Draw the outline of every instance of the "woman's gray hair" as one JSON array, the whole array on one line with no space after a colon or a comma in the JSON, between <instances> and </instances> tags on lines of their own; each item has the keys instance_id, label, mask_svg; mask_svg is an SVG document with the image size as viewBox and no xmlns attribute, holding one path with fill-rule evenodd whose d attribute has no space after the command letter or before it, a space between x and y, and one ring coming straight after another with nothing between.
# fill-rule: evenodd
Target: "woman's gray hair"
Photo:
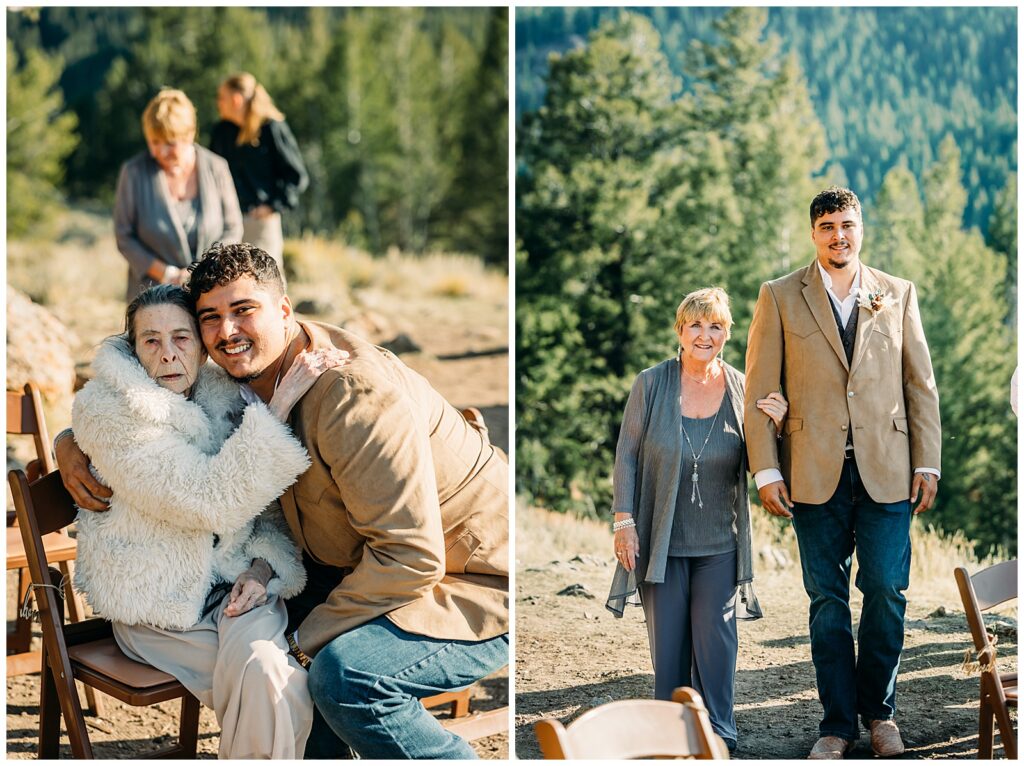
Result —
<instances>
[{"instance_id":1,"label":"woman's gray hair","mask_svg":"<svg viewBox=\"0 0 1024 766\"><path fill-rule=\"evenodd\" d=\"M195 317L195 305L190 295L182 287L171 284L161 284L149 288L140 294L128 305L125 315L125 336L134 354L136 335L135 317L139 308L161 305L173 305L183 309L192 321L198 333L198 327Z\"/></svg>"}]
</instances>

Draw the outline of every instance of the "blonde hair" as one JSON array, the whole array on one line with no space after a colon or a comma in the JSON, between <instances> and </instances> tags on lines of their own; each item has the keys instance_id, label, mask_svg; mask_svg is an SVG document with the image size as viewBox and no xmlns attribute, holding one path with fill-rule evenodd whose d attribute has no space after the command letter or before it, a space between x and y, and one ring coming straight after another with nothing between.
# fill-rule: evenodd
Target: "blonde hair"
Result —
<instances>
[{"instance_id":1,"label":"blonde hair","mask_svg":"<svg viewBox=\"0 0 1024 766\"><path fill-rule=\"evenodd\" d=\"M160 141L185 140L194 140L196 133L196 112L195 107L183 91L176 89L164 88L149 102L144 111L141 119L143 132L147 140Z\"/></svg>"},{"instance_id":2,"label":"blonde hair","mask_svg":"<svg viewBox=\"0 0 1024 766\"><path fill-rule=\"evenodd\" d=\"M677 336L681 333L685 325L694 320L701 319L706 319L713 322L719 322L725 326L727 341L731 334L732 318L729 303L729 297L723 289L718 287L698 289L686 295L677 308L674 328Z\"/></svg>"},{"instance_id":3,"label":"blonde hair","mask_svg":"<svg viewBox=\"0 0 1024 766\"><path fill-rule=\"evenodd\" d=\"M256 147L259 143L260 131L264 123L270 120L284 121L284 115L277 109L268 93L252 74L245 72L239 72L225 79L220 86L243 96L245 111L236 141L237 146L248 144Z\"/></svg>"}]
</instances>

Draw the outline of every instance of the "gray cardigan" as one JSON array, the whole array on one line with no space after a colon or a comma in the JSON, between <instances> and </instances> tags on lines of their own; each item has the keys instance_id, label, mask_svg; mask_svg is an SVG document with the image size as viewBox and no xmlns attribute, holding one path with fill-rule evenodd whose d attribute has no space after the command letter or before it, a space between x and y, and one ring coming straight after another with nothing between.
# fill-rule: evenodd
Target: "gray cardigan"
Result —
<instances>
[{"instance_id":1,"label":"gray cardigan","mask_svg":"<svg viewBox=\"0 0 1024 766\"><path fill-rule=\"evenodd\" d=\"M187 236L172 204L168 187L160 167L147 151L139 153L122 166L118 180L114 210L115 235L118 249L129 263L128 301L156 282L145 275L155 259L184 269L215 242L238 243L242 235L242 217L232 177L226 161L203 147L195 145L199 193L197 252L193 254L188 245Z\"/></svg>"},{"instance_id":2,"label":"gray cardigan","mask_svg":"<svg viewBox=\"0 0 1024 766\"><path fill-rule=\"evenodd\" d=\"M617 446L613 482L613 512L633 514L640 543L640 552L634 572L628 572L618 563L606 607L621 618L625 603L637 604L637 573L642 572L644 582L659 583L664 581L677 495L680 483L680 469L683 446L679 402L681 392L679 360L674 358L642 371L634 382L626 406ZM737 513L737 587L736 611L738 619L756 619L762 615L752 588L752 561L746 454L745 449L737 477L739 505ZM744 375L725 363L727 394L743 438ZM674 450L647 448L648 444L674 444Z\"/></svg>"}]
</instances>

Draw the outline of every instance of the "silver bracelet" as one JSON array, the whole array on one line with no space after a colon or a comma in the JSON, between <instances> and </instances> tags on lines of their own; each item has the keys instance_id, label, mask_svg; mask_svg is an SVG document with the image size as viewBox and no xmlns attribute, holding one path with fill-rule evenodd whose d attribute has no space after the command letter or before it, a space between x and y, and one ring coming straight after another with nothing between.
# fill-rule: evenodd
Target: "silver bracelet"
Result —
<instances>
[{"instance_id":1,"label":"silver bracelet","mask_svg":"<svg viewBox=\"0 0 1024 766\"><path fill-rule=\"evenodd\" d=\"M613 531L617 532L623 529L631 528L636 526L634 518L629 518L621 521L613 522Z\"/></svg>"}]
</instances>

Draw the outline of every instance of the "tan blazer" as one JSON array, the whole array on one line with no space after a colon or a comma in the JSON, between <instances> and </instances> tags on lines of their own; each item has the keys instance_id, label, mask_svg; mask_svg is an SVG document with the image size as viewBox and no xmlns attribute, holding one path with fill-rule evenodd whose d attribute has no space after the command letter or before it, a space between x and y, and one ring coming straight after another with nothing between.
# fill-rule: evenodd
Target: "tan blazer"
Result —
<instances>
[{"instance_id":1,"label":"tan blazer","mask_svg":"<svg viewBox=\"0 0 1024 766\"><path fill-rule=\"evenodd\" d=\"M877 502L895 502L909 499L913 468L940 468L940 427L938 395L913 284L861 264L861 288L868 293L888 293L896 303L876 313L860 307L852 364L848 364L826 290L815 261L808 267L762 285L749 333L746 361L745 430L751 472L780 467L793 501L812 504L826 503L839 483L848 428L852 428L857 465L867 493ZM756 408L756 400L781 389L789 401L789 410L779 442L771 419Z\"/></svg>"},{"instance_id":2,"label":"tan blazer","mask_svg":"<svg viewBox=\"0 0 1024 766\"><path fill-rule=\"evenodd\" d=\"M333 345L351 351L350 364L324 374L294 409L289 422L309 453L313 465L281 498L283 513L298 543L318 562L350 569L324 603L314 608L298 629L301 648L311 655L339 635L384 614L405 631L437 638L478 641L508 632L508 467L498 451L420 376L389 353L346 331L319 323L300 323L316 349Z\"/></svg>"}]
</instances>

